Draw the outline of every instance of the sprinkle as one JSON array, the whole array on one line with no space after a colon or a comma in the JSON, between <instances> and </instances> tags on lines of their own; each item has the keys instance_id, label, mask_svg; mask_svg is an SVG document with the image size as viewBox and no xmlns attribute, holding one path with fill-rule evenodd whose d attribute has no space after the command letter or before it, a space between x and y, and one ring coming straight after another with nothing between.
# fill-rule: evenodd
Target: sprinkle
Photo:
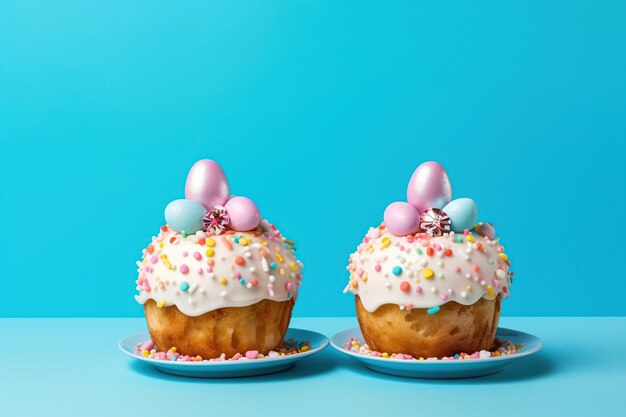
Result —
<instances>
[{"instance_id":1,"label":"sprinkle","mask_svg":"<svg viewBox=\"0 0 626 417\"><path fill-rule=\"evenodd\" d=\"M295 262L291 262L290 265L290 269L293 273L294 272L297 270L297 264Z\"/></svg>"},{"instance_id":2,"label":"sprinkle","mask_svg":"<svg viewBox=\"0 0 626 417\"><path fill-rule=\"evenodd\" d=\"M157 305L159 308L163 308L165 306L166 302L164 299L160 299L157 303Z\"/></svg>"},{"instance_id":3,"label":"sprinkle","mask_svg":"<svg viewBox=\"0 0 626 417\"><path fill-rule=\"evenodd\" d=\"M433 248L432 247L428 247L426 252L428 256L433 256L434 254L435 253Z\"/></svg>"},{"instance_id":4,"label":"sprinkle","mask_svg":"<svg viewBox=\"0 0 626 417\"><path fill-rule=\"evenodd\" d=\"M462 291L461 293L461 297L464 298L468 297L467 296L467 292L466 291Z\"/></svg>"},{"instance_id":5,"label":"sprinkle","mask_svg":"<svg viewBox=\"0 0 626 417\"><path fill-rule=\"evenodd\" d=\"M488 293L491 298L495 298L495 293L493 287L490 285L488 285L487 288Z\"/></svg>"},{"instance_id":6,"label":"sprinkle","mask_svg":"<svg viewBox=\"0 0 626 417\"><path fill-rule=\"evenodd\" d=\"M270 282L274 282L276 278L272 275L271 274L268 278Z\"/></svg>"},{"instance_id":7,"label":"sprinkle","mask_svg":"<svg viewBox=\"0 0 626 417\"><path fill-rule=\"evenodd\" d=\"M501 259L505 261L509 260L508 259L508 256L504 253L499 253L498 255L500 259Z\"/></svg>"},{"instance_id":8,"label":"sprinkle","mask_svg":"<svg viewBox=\"0 0 626 417\"><path fill-rule=\"evenodd\" d=\"M202 259L202 255L198 252L197 251L193 253L193 257L197 260L200 261Z\"/></svg>"},{"instance_id":9,"label":"sprinkle","mask_svg":"<svg viewBox=\"0 0 626 417\"><path fill-rule=\"evenodd\" d=\"M183 264L181 264L180 268L180 272L183 274L187 274L189 271L189 269L187 265Z\"/></svg>"},{"instance_id":10,"label":"sprinkle","mask_svg":"<svg viewBox=\"0 0 626 417\"><path fill-rule=\"evenodd\" d=\"M243 257L239 256L238 255L235 259L235 263L238 265L244 265L245 263L245 261Z\"/></svg>"},{"instance_id":11,"label":"sprinkle","mask_svg":"<svg viewBox=\"0 0 626 417\"><path fill-rule=\"evenodd\" d=\"M424 254L423 253L423 252L420 248L416 248L416 252L420 255Z\"/></svg>"},{"instance_id":12,"label":"sprinkle","mask_svg":"<svg viewBox=\"0 0 626 417\"><path fill-rule=\"evenodd\" d=\"M214 247L216 244L215 240L212 238L210 237L206 239L206 245L210 247Z\"/></svg>"},{"instance_id":13,"label":"sprinkle","mask_svg":"<svg viewBox=\"0 0 626 417\"><path fill-rule=\"evenodd\" d=\"M208 257L213 257L215 253L214 249L209 248L209 249L206 250L205 255Z\"/></svg>"},{"instance_id":14,"label":"sprinkle","mask_svg":"<svg viewBox=\"0 0 626 417\"><path fill-rule=\"evenodd\" d=\"M271 262L270 265L270 269L275 270L277 266L278 265L274 262Z\"/></svg>"},{"instance_id":15,"label":"sprinkle","mask_svg":"<svg viewBox=\"0 0 626 417\"><path fill-rule=\"evenodd\" d=\"M473 265L473 268L474 272L479 272L479 266L477 265Z\"/></svg>"},{"instance_id":16,"label":"sprinkle","mask_svg":"<svg viewBox=\"0 0 626 417\"><path fill-rule=\"evenodd\" d=\"M187 292L189 288L189 285L187 281L182 281L179 286L182 292Z\"/></svg>"},{"instance_id":17,"label":"sprinkle","mask_svg":"<svg viewBox=\"0 0 626 417\"><path fill-rule=\"evenodd\" d=\"M276 257L278 261L282 263L284 260L282 256L281 257L280 253L275 253L275 257Z\"/></svg>"},{"instance_id":18,"label":"sprinkle","mask_svg":"<svg viewBox=\"0 0 626 417\"><path fill-rule=\"evenodd\" d=\"M386 236L382 238L381 249L382 250L390 246L392 242L391 243L391 239L387 236Z\"/></svg>"},{"instance_id":19,"label":"sprinkle","mask_svg":"<svg viewBox=\"0 0 626 417\"><path fill-rule=\"evenodd\" d=\"M376 264L375 266L375 270L376 272L380 272L382 268L380 264Z\"/></svg>"},{"instance_id":20,"label":"sprinkle","mask_svg":"<svg viewBox=\"0 0 626 417\"><path fill-rule=\"evenodd\" d=\"M471 234L469 234L466 236L466 240L469 242L474 242L475 239L474 238Z\"/></svg>"},{"instance_id":21,"label":"sprinkle","mask_svg":"<svg viewBox=\"0 0 626 417\"><path fill-rule=\"evenodd\" d=\"M427 311L428 314L431 315L436 313L440 311L440 307L438 306L434 306L436 307L429 308Z\"/></svg>"},{"instance_id":22,"label":"sprinkle","mask_svg":"<svg viewBox=\"0 0 626 417\"><path fill-rule=\"evenodd\" d=\"M173 270L173 266L167 258L162 258L162 260L165 265L168 269Z\"/></svg>"},{"instance_id":23,"label":"sprinkle","mask_svg":"<svg viewBox=\"0 0 626 417\"><path fill-rule=\"evenodd\" d=\"M223 244L227 247L228 250L232 250L233 248L233 247L229 240L224 236L221 240Z\"/></svg>"},{"instance_id":24,"label":"sprinkle","mask_svg":"<svg viewBox=\"0 0 626 417\"><path fill-rule=\"evenodd\" d=\"M416 288L415 289L418 294L422 294L423 290L421 286L416 286Z\"/></svg>"},{"instance_id":25,"label":"sprinkle","mask_svg":"<svg viewBox=\"0 0 626 417\"><path fill-rule=\"evenodd\" d=\"M449 248L447 248L444 253L446 257L447 256L452 256L452 250Z\"/></svg>"},{"instance_id":26,"label":"sprinkle","mask_svg":"<svg viewBox=\"0 0 626 417\"><path fill-rule=\"evenodd\" d=\"M461 243L463 242L463 238L459 235L458 234L455 238L455 242L457 243Z\"/></svg>"},{"instance_id":27,"label":"sprinkle","mask_svg":"<svg viewBox=\"0 0 626 417\"><path fill-rule=\"evenodd\" d=\"M408 292L410 289L410 284L406 281L402 281L400 284L400 289L404 292Z\"/></svg>"},{"instance_id":28,"label":"sprinkle","mask_svg":"<svg viewBox=\"0 0 626 417\"><path fill-rule=\"evenodd\" d=\"M225 285L227 285L227 280L225 278L221 278L220 280L220 284Z\"/></svg>"},{"instance_id":29,"label":"sprinkle","mask_svg":"<svg viewBox=\"0 0 626 417\"><path fill-rule=\"evenodd\" d=\"M396 266L392 268L392 273L397 276L401 274L402 274L403 271L401 267L400 266Z\"/></svg>"},{"instance_id":30,"label":"sprinkle","mask_svg":"<svg viewBox=\"0 0 626 417\"><path fill-rule=\"evenodd\" d=\"M268 272L269 271L269 267L267 261L268 260L264 257L261 258L262 267L264 272Z\"/></svg>"},{"instance_id":31,"label":"sprinkle","mask_svg":"<svg viewBox=\"0 0 626 417\"><path fill-rule=\"evenodd\" d=\"M422 277L426 279L432 279L434 275L434 274L433 270L429 268L426 268L422 270Z\"/></svg>"},{"instance_id":32,"label":"sprinkle","mask_svg":"<svg viewBox=\"0 0 626 417\"><path fill-rule=\"evenodd\" d=\"M153 254L155 249L153 245L149 245L147 248L147 252L150 254Z\"/></svg>"},{"instance_id":33,"label":"sprinkle","mask_svg":"<svg viewBox=\"0 0 626 417\"><path fill-rule=\"evenodd\" d=\"M244 238L246 237L239 239L239 244L243 246L248 246L251 242L252 241L248 238Z\"/></svg>"}]
</instances>

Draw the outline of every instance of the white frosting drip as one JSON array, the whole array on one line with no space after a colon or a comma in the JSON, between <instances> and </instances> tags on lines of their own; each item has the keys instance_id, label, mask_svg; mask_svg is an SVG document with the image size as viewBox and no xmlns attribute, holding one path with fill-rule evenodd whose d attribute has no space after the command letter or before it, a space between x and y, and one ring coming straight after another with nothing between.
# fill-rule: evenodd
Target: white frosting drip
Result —
<instances>
[{"instance_id":1,"label":"white frosting drip","mask_svg":"<svg viewBox=\"0 0 626 417\"><path fill-rule=\"evenodd\" d=\"M189 316L196 316L224 307L241 307L251 305L265 299L277 301L285 301L297 297L303 265L296 259L290 245L267 221L263 220L257 232L238 232L216 236L209 236L202 232L185 237L170 229L160 232L144 251L142 261L138 263L139 276L136 282L139 294L134 297L141 304L152 298L161 307L176 305L179 310Z\"/></svg>"},{"instance_id":2,"label":"white frosting drip","mask_svg":"<svg viewBox=\"0 0 626 417\"><path fill-rule=\"evenodd\" d=\"M473 233L467 236L452 233L437 237L420 234L413 236L396 236L383 229L371 228L355 253L351 255L348 267L350 274L350 282L344 291L358 294L365 309L372 312L385 304L395 304L403 308L431 308L452 301L465 305L473 304L482 298L493 299L500 293L504 299L509 296L510 279L508 259L497 239L491 240Z\"/></svg>"}]
</instances>

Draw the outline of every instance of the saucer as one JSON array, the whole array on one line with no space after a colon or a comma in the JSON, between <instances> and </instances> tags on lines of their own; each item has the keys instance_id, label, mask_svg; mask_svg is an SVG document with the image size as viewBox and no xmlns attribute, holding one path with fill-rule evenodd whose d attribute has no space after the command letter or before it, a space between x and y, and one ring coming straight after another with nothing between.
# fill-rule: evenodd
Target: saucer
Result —
<instances>
[{"instance_id":1,"label":"saucer","mask_svg":"<svg viewBox=\"0 0 626 417\"><path fill-rule=\"evenodd\" d=\"M390 375L414 378L443 379L448 378L464 378L482 376L497 373L507 366L539 351L543 346L543 341L535 336L518 331L499 327L496 334L497 338L506 340L516 344L523 344L523 347L512 354L503 356L469 359L428 359L424 360L385 358L352 351L345 348L350 339L364 340L360 328L352 328L338 333L332 337L330 343L337 351L350 356L361 362L368 368L374 371Z\"/></svg>"},{"instance_id":2,"label":"saucer","mask_svg":"<svg viewBox=\"0 0 626 417\"><path fill-rule=\"evenodd\" d=\"M319 333L302 329L288 328L285 339L294 339L301 342L308 341L310 345L309 351L272 357L268 356L262 358L246 360L247 359L232 360L191 362L163 360L146 357L136 353L136 346L150 339L150 335L147 331L134 334L123 339L117 344L121 351L136 360L150 364L160 371L166 373L179 376L213 378L224 378L253 376L279 372L290 368L303 358L316 354L328 346L329 342L327 337Z\"/></svg>"}]
</instances>

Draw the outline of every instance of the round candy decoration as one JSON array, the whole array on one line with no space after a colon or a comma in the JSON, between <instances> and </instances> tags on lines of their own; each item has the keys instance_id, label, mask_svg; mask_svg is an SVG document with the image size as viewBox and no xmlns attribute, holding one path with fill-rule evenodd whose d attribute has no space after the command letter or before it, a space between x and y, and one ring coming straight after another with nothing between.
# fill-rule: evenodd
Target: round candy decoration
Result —
<instances>
[{"instance_id":1,"label":"round candy decoration","mask_svg":"<svg viewBox=\"0 0 626 417\"><path fill-rule=\"evenodd\" d=\"M224 232L230 223L230 218L225 208L221 206L215 206L213 209L207 212L203 219L204 226L204 230L208 233L214 235L218 235Z\"/></svg>"},{"instance_id":2,"label":"round candy decoration","mask_svg":"<svg viewBox=\"0 0 626 417\"><path fill-rule=\"evenodd\" d=\"M444 233L450 232L450 220L446 213L436 208L432 208L427 210L420 215L420 221L419 228L431 236L440 236Z\"/></svg>"},{"instance_id":3,"label":"round candy decoration","mask_svg":"<svg viewBox=\"0 0 626 417\"><path fill-rule=\"evenodd\" d=\"M452 201L445 206L442 211L446 213L450 219L451 223L451 229L456 232L462 232L466 229L471 230L474 226L477 220L478 210L476 203L472 199L466 198L459 198Z\"/></svg>"},{"instance_id":4,"label":"round candy decoration","mask_svg":"<svg viewBox=\"0 0 626 417\"><path fill-rule=\"evenodd\" d=\"M384 213L384 222L387 229L393 234L397 236L404 236L417 233L419 229L420 216L416 208L405 202L394 202L387 207Z\"/></svg>"},{"instance_id":5,"label":"round candy decoration","mask_svg":"<svg viewBox=\"0 0 626 417\"><path fill-rule=\"evenodd\" d=\"M230 218L230 227L236 231L248 231L256 229L260 222L260 214L257 207L253 201L245 197L238 196L232 198L226 203L225 208Z\"/></svg>"},{"instance_id":6,"label":"round candy decoration","mask_svg":"<svg viewBox=\"0 0 626 417\"><path fill-rule=\"evenodd\" d=\"M203 218L207 212L206 208L197 201L185 199L179 199L171 202L166 206L164 215L167 225L176 232L184 232L191 234L203 229Z\"/></svg>"},{"instance_id":7,"label":"round candy decoration","mask_svg":"<svg viewBox=\"0 0 626 417\"><path fill-rule=\"evenodd\" d=\"M228 182L224 173L219 164L212 160L205 159L197 162L193 165L188 174L185 186L185 197L190 200L194 200L200 203L209 210L213 209L216 206L223 206L228 200L230 193Z\"/></svg>"},{"instance_id":8,"label":"round candy decoration","mask_svg":"<svg viewBox=\"0 0 626 417\"><path fill-rule=\"evenodd\" d=\"M407 190L407 201L421 213L431 208L441 209L452 200L452 190L450 181L447 173L441 164L433 161L429 161L422 164L415 170L409 182Z\"/></svg>"}]
</instances>

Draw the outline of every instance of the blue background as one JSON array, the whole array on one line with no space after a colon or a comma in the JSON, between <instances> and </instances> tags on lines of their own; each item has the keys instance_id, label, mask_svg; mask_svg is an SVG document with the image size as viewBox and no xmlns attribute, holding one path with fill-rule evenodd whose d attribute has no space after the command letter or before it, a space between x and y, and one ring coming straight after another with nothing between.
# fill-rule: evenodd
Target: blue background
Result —
<instances>
[{"instance_id":1,"label":"blue background","mask_svg":"<svg viewBox=\"0 0 626 417\"><path fill-rule=\"evenodd\" d=\"M493 222L512 261L516 279L504 315L626 315L624 252L626 122L625 1L421 1L417 2L335 1L0 1L0 231L0 316L138 316L143 311L133 300L136 258L163 221L162 212L169 200L182 197L186 172L196 159L213 158L224 167L234 193L251 197L288 238L295 239L305 268L304 284L295 315L353 315L353 299L341 293L347 279L346 260L369 227L379 223L387 203L403 199L412 170L425 160L438 160L448 168L456 197L469 196L478 202L480 219Z\"/></svg>"}]
</instances>

